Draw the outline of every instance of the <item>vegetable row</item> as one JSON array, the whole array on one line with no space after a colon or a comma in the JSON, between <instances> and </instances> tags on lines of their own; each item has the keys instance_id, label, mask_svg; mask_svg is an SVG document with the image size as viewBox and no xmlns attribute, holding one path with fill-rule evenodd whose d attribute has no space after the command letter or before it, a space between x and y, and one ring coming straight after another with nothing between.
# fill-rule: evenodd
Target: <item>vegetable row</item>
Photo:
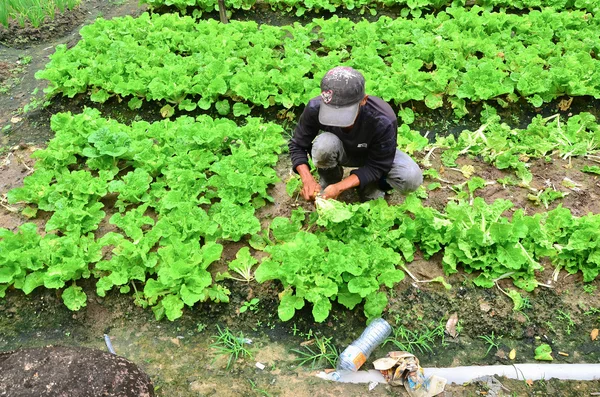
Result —
<instances>
[{"instance_id":1,"label":"vegetable row","mask_svg":"<svg viewBox=\"0 0 600 397\"><path fill-rule=\"evenodd\" d=\"M290 12L294 11L298 17L309 11L319 12L324 11L334 12L339 9L358 10L363 13L368 9L374 16L381 7L400 7L399 16L406 17L410 14L416 17L420 16L423 11L428 11L444 9L451 6L462 7L466 5L464 0L264 0L260 1L254 0L225 0L225 7L229 10L248 10L259 4L266 4L274 10ZM502 0L476 0L472 2L468 2L470 6L476 5L486 9L501 8L516 9L520 10L534 8L552 7L557 10L574 9L584 9L591 12L597 12L600 8L596 0L520 0L516 1ZM218 0L142 0L142 2L151 5L152 7L173 6L183 10L190 7L206 12L218 10Z\"/></svg>"},{"instance_id":2,"label":"vegetable row","mask_svg":"<svg viewBox=\"0 0 600 397\"><path fill-rule=\"evenodd\" d=\"M319 215L316 223L324 228L309 233L279 219L273 219L277 224L273 231L277 244L263 248L272 255L263 261L256 271L256 281L280 280L284 288L279 309L279 317L286 320L307 303L312 304L315 321L322 321L327 318L333 300L351 309L365 298L364 312L368 319L379 316L388 304L387 290L396 282L404 278L403 263L412 261L418 248L426 260L441 253L444 272L448 274L456 273L459 267L467 273L479 274L472 280L475 285L489 288L502 278L512 278L514 286L530 292L540 284L536 278L546 263L572 273L583 272L584 281L593 281L600 273L600 214L591 214L581 217L573 216L568 209L560 207L548 212L529 216L521 209L511 212L514 208L510 201L500 199L488 204L480 197L448 203L443 213L424 205L413 193L400 206L390 206L382 199L361 204L346 204L334 201L325 201L318 206ZM472 195L481 186L476 183L469 184ZM366 264L371 258L375 259L374 265ZM515 290L510 295L519 295Z\"/></svg>"},{"instance_id":3,"label":"vegetable row","mask_svg":"<svg viewBox=\"0 0 600 397\"><path fill-rule=\"evenodd\" d=\"M185 303L190 306L199 301L228 301L229 290L215 283L207 267L221 257L224 242L240 240L244 235L258 232L261 227L254 210L272 199L265 189L278 180L273 168L283 143L281 127L275 124L263 124L258 119L248 118L246 126L240 127L228 120L183 117L176 120L153 123L137 122L130 127L100 117L98 110L86 109L81 115L59 114L52 117L51 125L56 134L46 149L37 151L33 155L37 160L34 173L24 179L24 186L8 192L8 201L30 203L23 213L33 218L39 209L52 214L45 225L46 234L41 237L32 223L24 224L16 235L2 228L0 247L0 295L11 285L28 293L37 287L62 288L69 284L63 294L64 303L73 310L85 305L86 297L82 289L70 282L93 276L97 279L97 293L102 296L114 287L126 292L134 290L137 304L153 307L157 317L178 318ZM114 225L115 231L96 238L99 225ZM108 201L116 204L107 208Z\"/></svg>"},{"instance_id":4,"label":"vegetable row","mask_svg":"<svg viewBox=\"0 0 600 397\"><path fill-rule=\"evenodd\" d=\"M362 71L367 79L367 92L399 105L411 100L422 101L433 110L448 102L459 116L466 112L466 102L495 99L503 103L524 97L537 107L562 95L600 97L600 17L580 11L562 12L546 9L521 15L494 13L474 9L452 8L435 15L408 20L383 17L373 23L365 21L356 23L335 17L329 20L317 19L305 26L298 24L280 27L233 21L225 26L214 20L197 22L193 19L172 14L118 18L108 21L101 19L81 29L82 40L72 49L59 45L45 69L37 73L36 78L49 80L48 95L62 94L71 97L81 93L90 93L92 101L103 102L114 96L126 99L132 109L139 108L144 101L163 101L167 103L167 116L175 106L181 110L208 109L212 106L221 114L245 115L254 106L281 106L287 108L304 104L319 93L319 80L334 65L344 64Z\"/></svg>"},{"instance_id":5,"label":"vegetable row","mask_svg":"<svg viewBox=\"0 0 600 397\"><path fill-rule=\"evenodd\" d=\"M462 155L476 156L499 169L513 170L518 179L508 177L501 181L503 185L517 185L528 187L533 177L529 167L528 160L544 158L549 162L555 156L567 159L586 156L598 160L600 151L600 127L593 114L585 112L572 116L565 120L561 119L558 114L549 117L535 116L526 128L512 128L501 120L493 107L484 105L481 120L482 124L477 130L463 130L457 138L453 135L437 136L435 142L431 143L405 124L401 125L398 136L399 146L409 153L416 151L426 151L425 156L420 160L423 167L431 167L431 158L436 152L441 152L441 162L446 167L457 167L457 158ZM401 110L402 120L412 120L412 110L408 108ZM439 178L435 171L431 169L427 171L431 177ZM587 172L595 166L586 166L582 171Z\"/></svg>"}]
</instances>

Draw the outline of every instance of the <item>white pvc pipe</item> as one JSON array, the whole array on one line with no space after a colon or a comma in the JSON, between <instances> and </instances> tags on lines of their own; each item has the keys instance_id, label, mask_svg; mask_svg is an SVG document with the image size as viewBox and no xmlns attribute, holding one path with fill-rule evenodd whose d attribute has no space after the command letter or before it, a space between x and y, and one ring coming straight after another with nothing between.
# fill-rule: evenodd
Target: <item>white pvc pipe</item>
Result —
<instances>
[{"instance_id":1,"label":"white pvc pipe","mask_svg":"<svg viewBox=\"0 0 600 397\"><path fill-rule=\"evenodd\" d=\"M600 379L600 364L515 364L513 365L469 366L445 368L424 368L424 373L426 377L436 375L447 379L448 383L454 383L461 384L483 376L492 375L502 376L513 379L528 379L535 380L556 378L562 380L595 380Z\"/></svg>"},{"instance_id":2,"label":"white pvc pipe","mask_svg":"<svg viewBox=\"0 0 600 397\"><path fill-rule=\"evenodd\" d=\"M423 368L426 379L434 375L447 379L448 383L462 384L483 376L503 376L508 378L524 380L526 379L535 380L556 378L562 380L595 380L600 379L600 364L515 364L513 365L468 366L445 368ZM385 380L379 371L374 370L354 372L350 371L340 370L329 374L322 372L316 375L324 379L347 383L367 383L372 382L385 383Z\"/></svg>"}]
</instances>

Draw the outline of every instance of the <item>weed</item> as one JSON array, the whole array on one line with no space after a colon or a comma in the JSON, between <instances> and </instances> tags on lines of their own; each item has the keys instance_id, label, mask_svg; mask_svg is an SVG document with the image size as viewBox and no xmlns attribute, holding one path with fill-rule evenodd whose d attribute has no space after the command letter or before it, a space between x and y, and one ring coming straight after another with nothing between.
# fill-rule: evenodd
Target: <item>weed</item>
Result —
<instances>
[{"instance_id":1,"label":"weed","mask_svg":"<svg viewBox=\"0 0 600 397\"><path fill-rule=\"evenodd\" d=\"M293 336L297 336L296 335L298 332L299 331L296 325L296 323L293 323L293 329L292 327Z\"/></svg>"},{"instance_id":2,"label":"weed","mask_svg":"<svg viewBox=\"0 0 600 397\"><path fill-rule=\"evenodd\" d=\"M413 331L402 325L400 325L394 328L393 335L386 339L383 344L391 343L401 350L415 353L417 349L422 353L428 352L432 353L437 338L441 338L443 346L444 344L444 331L445 327L441 324L434 327L435 323L433 323L429 326L425 326L423 330L419 331Z\"/></svg>"},{"instance_id":3,"label":"weed","mask_svg":"<svg viewBox=\"0 0 600 397\"><path fill-rule=\"evenodd\" d=\"M313 333L312 329L309 329L309 331L305 333L303 332L300 333L300 336L308 340L309 340L313 337Z\"/></svg>"},{"instance_id":4,"label":"weed","mask_svg":"<svg viewBox=\"0 0 600 397\"><path fill-rule=\"evenodd\" d=\"M545 323L546 327L550 330L555 334L556 334L556 331L551 321L546 321Z\"/></svg>"},{"instance_id":5,"label":"weed","mask_svg":"<svg viewBox=\"0 0 600 397\"><path fill-rule=\"evenodd\" d=\"M201 322L197 324L197 329L196 327L197 332L201 333L202 332L207 329L207 324Z\"/></svg>"},{"instance_id":6,"label":"weed","mask_svg":"<svg viewBox=\"0 0 600 397\"><path fill-rule=\"evenodd\" d=\"M592 294L597 290L597 286L591 284L587 284L583 286L584 293L585 292L589 294Z\"/></svg>"},{"instance_id":7,"label":"weed","mask_svg":"<svg viewBox=\"0 0 600 397\"><path fill-rule=\"evenodd\" d=\"M502 336L495 336L493 330L491 334L492 335L482 335L477 337L481 339L482 339L488 344L488 348L484 357L488 355L491 350L491 349L495 347L497 352Z\"/></svg>"},{"instance_id":8,"label":"weed","mask_svg":"<svg viewBox=\"0 0 600 397\"><path fill-rule=\"evenodd\" d=\"M270 397L271 395L265 390L258 388L256 384L253 380L249 379L248 380L249 382L253 391L265 396Z\"/></svg>"},{"instance_id":9,"label":"weed","mask_svg":"<svg viewBox=\"0 0 600 397\"><path fill-rule=\"evenodd\" d=\"M324 366L328 366L332 368L336 367L338 356L338 350L331 342L331 338L320 337L315 336L313 346L307 344L301 349L292 349L290 350L299 356L296 360L302 366L310 362L311 369L320 368L324 368Z\"/></svg>"},{"instance_id":10,"label":"weed","mask_svg":"<svg viewBox=\"0 0 600 397\"><path fill-rule=\"evenodd\" d=\"M461 321L462 320L458 320L457 324L456 325L456 335L460 335L461 334L464 327Z\"/></svg>"},{"instance_id":11,"label":"weed","mask_svg":"<svg viewBox=\"0 0 600 397\"><path fill-rule=\"evenodd\" d=\"M209 346L217 351L217 356L228 356L227 370L229 369L234 362L240 357L252 357L250 350L246 348L247 341L242 332L240 331L236 337L227 327L223 331L217 324L218 335L215 335L211 338L215 341Z\"/></svg>"},{"instance_id":12,"label":"weed","mask_svg":"<svg viewBox=\"0 0 600 397\"><path fill-rule=\"evenodd\" d=\"M253 298L252 300L248 302L248 301L243 302L242 305L239 310L239 313L243 313L249 310L254 313L258 312L258 304L260 300L259 298Z\"/></svg>"},{"instance_id":13,"label":"weed","mask_svg":"<svg viewBox=\"0 0 600 397\"><path fill-rule=\"evenodd\" d=\"M600 322L600 309L598 308L590 307L589 310L585 311L583 314L587 316L591 316L595 315L599 316L595 319L599 322Z\"/></svg>"},{"instance_id":14,"label":"weed","mask_svg":"<svg viewBox=\"0 0 600 397\"><path fill-rule=\"evenodd\" d=\"M558 310L557 313L558 313L557 318L565 323L566 329L565 331L567 335L570 335L572 330L575 326L575 324L571 318L569 314L561 310Z\"/></svg>"}]
</instances>

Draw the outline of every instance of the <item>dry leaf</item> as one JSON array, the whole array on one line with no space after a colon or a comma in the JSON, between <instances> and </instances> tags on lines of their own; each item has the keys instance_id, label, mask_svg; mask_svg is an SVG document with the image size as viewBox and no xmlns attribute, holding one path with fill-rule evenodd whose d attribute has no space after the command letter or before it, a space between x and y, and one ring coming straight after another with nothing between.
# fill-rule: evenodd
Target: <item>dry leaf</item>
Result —
<instances>
[{"instance_id":1,"label":"dry leaf","mask_svg":"<svg viewBox=\"0 0 600 397\"><path fill-rule=\"evenodd\" d=\"M599 332L599 328L598 330L597 328L592 330L590 336L592 341L594 341L598 338Z\"/></svg>"},{"instance_id":2,"label":"dry leaf","mask_svg":"<svg viewBox=\"0 0 600 397\"><path fill-rule=\"evenodd\" d=\"M533 381L531 379L527 379L526 381L527 385L529 385L531 388L533 385Z\"/></svg>"},{"instance_id":3,"label":"dry leaf","mask_svg":"<svg viewBox=\"0 0 600 397\"><path fill-rule=\"evenodd\" d=\"M558 354L559 355L567 357L569 356L569 354L564 352L559 351Z\"/></svg>"},{"instance_id":4,"label":"dry leaf","mask_svg":"<svg viewBox=\"0 0 600 397\"><path fill-rule=\"evenodd\" d=\"M516 357L516 349L513 348L510 352L509 354L509 358L510 360L514 360Z\"/></svg>"},{"instance_id":5,"label":"dry leaf","mask_svg":"<svg viewBox=\"0 0 600 397\"><path fill-rule=\"evenodd\" d=\"M456 338L458 334L457 335L456 327L458 322L458 318L457 313L453 313L448 320L445 327L446 331L451 337Z\"/></svg>"},{"instance_id":6,"label":"dry leaf","mask_svg":"<svg viewBox=\"0 0 600 397\"><path fill-rule=\"evenodd\" d=\"M573 99L573 97L571 97L567 100L564 100L564 99L559 102L558 107L561 111L565 111L569 109L572 103Z\"/></svg>"},{"instance_id":7,"label":"dry leaf","mask_svg":"<svg viewBox=\"0 0 600 397\"><path fill-rule=\"evenodd\" d=\"M460 170L461 172L466 179L468 179L472 176L475 171L474 166L470 165L465 165L460 168Z\"/></svg>"},{"instance_id":8,"label":"dry leaf","mask_svg":"<svg viewBox=\"0 0 600 397\"><path fill-rule=\"evenodd\" d=\"M15 116L13 117L12 117L10 121L14 124L19 122L23 119L22 118Z\"/></svg>"}]
</instances>

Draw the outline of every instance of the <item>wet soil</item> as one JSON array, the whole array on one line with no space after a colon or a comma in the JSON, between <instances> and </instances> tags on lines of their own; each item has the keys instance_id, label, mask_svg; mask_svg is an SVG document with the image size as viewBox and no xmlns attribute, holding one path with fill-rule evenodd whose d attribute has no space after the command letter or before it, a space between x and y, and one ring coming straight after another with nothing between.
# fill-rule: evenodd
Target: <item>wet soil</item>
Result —
<instances>
[{"instance_id":1,"label":"wet soil","mask_svg":"<svg viewBox=\"0 0 600 397\"><path fill-rule=\"evenodd\" d=\"M201 304L186 310L182 318L174 322L156 321L151 311L136 306L132 296L111 292L104 298L96 297L93 279L82 283L88 298L87 306L78 312L71 312L63 304L59 291L38 289L28 296L10 289L0 303L0 351L51 344L105 348L102 334L109 334L117 353L136 363L152 377L158 396L238 396L242 395L317 396L362 396L367 394L367 385L340 385L318 379L310 369L298 366L291 349L317 336L330 338L333 345L341 350L361 333L365 321L361 307L351 312L335 304L328 323L313 323L310 308L305 308L291 322L283 323L277 318L279 283L269 282L264 284L225 282L232 292L230 304ZM409 277L395 287L385 318L393 325L424 334L445 321L456 312L460 321L458 337L433 337L430 351L423 346L416 352L423 366L447 366L533 362L533 349L541 343L551 344L556 362L595 363L600 362L600 341L591 341L590 332L600 326L600 280L584 285L580 275L559 274L556 283L552 279L553 265L545 263L546 269L538 278L553 285L525 295L530 305L520 312L512 311L512 301L496 289L478 289L471 283L472 275L461 272L446 278L453 288L447 291L439 284L414 283ZM80 9L68 18L72 30L58 27L31 33L28 41L3 41L13 46L0 45L0 82L15 77L6 94L0 94L0 122L2 154L0 158L0 197L12 188L19 186L35 165L29 154L53 137L48 122L51 115L60 111L78 112L85 106L95 106L83 95L73 98L55 98L43 108L41 94L30 94L45 84L34 79L33 74L44 66L55 45L77 43L80 25L91 21L101 13L107 18L141 12L136 0L129 0L119 4L103 1L84 1ZM600 185L597 177L579 172L584 160L554 160L550 163L540 160L532 162L533 186L539 189L551 185L570 194L564 199L551 203L548 210L560 204L577 214L600 213ZM413 127L431 135L454 133L478 126L480 103L468 104L473 114L456 122L450 107L430 111L419 103L406 103L418 114ZM502 383L516 396L581 396L600 391L600 382L537 381L531 387L523 381L502 379ZM505 108L496 106L503 120L514 126L525 126L534 115L590 111L598 116L599 102L588 98L575 98L569 109L562 111L558 107L561 98L539 110L521 102ZM288 216L298 205L312 211L312 205L286 195L285 183L291 176L289 158L282 154L276 169L281 181L270 190L276 202L260 210L263 225L276 216ZM231 369L226 369L227 359L219 356L211 346L218 326L242 333L253 341L249 347L254 357L236 360ZM498 198L508 198L529 214L546 210L527 199L528 190L517 187L502 187L496 183L476 192L488 202ZM104 115L128 123L135 119L158 120L160 105L149 103L137 111L130 111L125 104L112 99L99 107ZM465 182L461 173L445 169L441 175L452 183L429 193L426 204L441 210L453 194L450 185ZM441 256L426 260L417 254L416 260L408 265L410 272L421 281L442 275ZM14 230L27 220L12 206L0 199L0 227ZM474 165L476 175L491 181L509 174L475 159L461 158L458 163ZM302 108L289 110L286 118L275 110L252 114L283 123L288 134ZM448 386L446 396L478 396L487 393L483 385L475 383L467 386ZM233 258L241 245L237 243L226 246L221 263L211 269L215 273L223 270L226 260ZM404 395L400 390L380 384L368 394L376 396ZM242 304L255 297L259 298L258 310L239 313ZM560 184L565 176L580 184L580 192L567 189ZM40 101L40 106L24 114L21 109L33 101ZM402 202L403 196L393 193L386 198L390 204ZM272 23L274 14L264 11L256 17ZM356 193L349 191L341 198L347 201L357 201ZM481 337L493 335L498 347L492 347ZM376 350L374 358L395 347L387 345ZM112 226L104 221L99 233L108 232ZM507 357L513 348L517 353L514 362ZM33 221L43 226L45 219L42 215ZM433 159L433 166L442 171L438 158ZM266 364L264 371L255 367L255 362ZM32 57L27 65L18 64L26 57Z\"/></svg>"}]
</instances>

